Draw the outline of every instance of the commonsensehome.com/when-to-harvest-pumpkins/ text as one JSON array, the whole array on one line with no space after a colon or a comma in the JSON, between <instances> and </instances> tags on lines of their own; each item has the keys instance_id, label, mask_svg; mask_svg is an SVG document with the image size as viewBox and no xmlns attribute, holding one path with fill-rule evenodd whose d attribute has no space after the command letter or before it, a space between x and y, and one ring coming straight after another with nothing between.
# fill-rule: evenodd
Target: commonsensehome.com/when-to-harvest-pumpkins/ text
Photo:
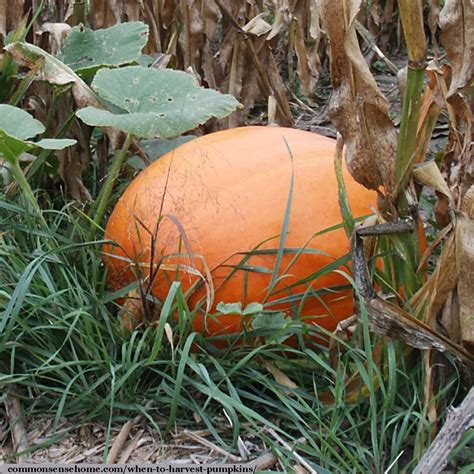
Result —
<instances>
[{"instance_id":1,"label":"commonsensehome.com/when-to-harvest-pumpkins/ text","mask_svg":"<svg viewBox=\"0 0 474 474\"><path fill-rule=\"evenodd\" d=\"M115 241L119 246L106 245L104 250L110 285L115 289L120 289L136 280L137 268L146 282L152 267L162 258L162 265L152 284L152 293L164 301L172 281L179 278L185 291L201 279L196 273L206 275L206 268L210 271L215 292L210 313L215 312L218 302L247 304L254 302L265 302L265 309L278 309L294 316L296 307L300 316L329 330L334 330L338 322L353 314L354 301L346 278L341 273L331 272L309 283L296 284L350 251L350 244L343 227L311 238L315 234L342 222L338 199L338 188L334 165L335 140L305 131L287 128L254 126L220 131L192 140L160 158L140 174L129 186L115 207L106 229L106 238ZM205 310L209 285L201 284L189 299L191 308L204 301L203 311L198 312L194 323L196 331L212 335L231 334L243 330L242 315L226 314L207 318ZM344 168L344 177L354 216L369 215L376 204L376 194L356 183ZM279 279L276 285L271 285L290 192L292 173L294 179L291 211L285 247L291 249L306 247L320 252L305 253L285 252L279 266ZM296 302L272 305L272 301L299 294ZM274 251L255 254L242 264L245 253L257 249ZM312 294L307 288L340 290Z\"/></svg>"}]
</instances>

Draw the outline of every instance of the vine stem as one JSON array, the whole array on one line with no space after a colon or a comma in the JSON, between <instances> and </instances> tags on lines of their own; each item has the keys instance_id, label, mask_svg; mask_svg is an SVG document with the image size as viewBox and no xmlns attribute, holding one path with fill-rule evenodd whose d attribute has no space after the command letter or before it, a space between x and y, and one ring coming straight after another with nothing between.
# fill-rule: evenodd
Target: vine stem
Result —
<instances>
[{"instance_id":1,"label":"vine stem","mask_svg":"<svg viewBox=\"0 0 474 474\"><path fill-rule=\"evenodd\" d=\"M93 222L99 227L105 215L106 211L113 189L115 183L118 177L121 168L127 156L130 147L134 139L134 134L128 134L122 148L116 152L113 163L102 190L99 195L98 200L97 210L93 219Z\"/></svg>"}]
</instances>

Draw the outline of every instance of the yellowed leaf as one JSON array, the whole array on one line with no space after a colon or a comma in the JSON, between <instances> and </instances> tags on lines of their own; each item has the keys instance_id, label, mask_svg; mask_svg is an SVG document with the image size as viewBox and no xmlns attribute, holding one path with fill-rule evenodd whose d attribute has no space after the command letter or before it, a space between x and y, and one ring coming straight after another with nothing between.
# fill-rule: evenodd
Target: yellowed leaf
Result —
<instances>
[{"instance_id":1,"label":"yellowed leaf","mask_svg":"<svg viewBox=\"0 0 474 474\"><path fill-rule=\"evenodd\" d=\"M271 373L277 383L288 388L293 389L299 388L285 373L284 373L273 364L269 361L265 361L265 366L267 370Z\"/></svg>"},{"instance_id":2,"label":"yellowed leaf","mask_svg":"<svg viewBox=\"0 0 474 474\"><path fill-rule=\"evenodd\" d=\"M127 332L131 333L144 318L144 312L143 303L140 296L139 290L136 289L129 292L126 297L122 306L119 311L119 318L122 322Z\"/></svg>"},{"instance_id":3,"label":"yellowed leaf","mask_svg":"<svg viewBox=\"0 0 474 474\"><path fill-rule=\"evenodd\" d=\"M413 175L418 182L435 190L445 195L450 199L452 199L451 192L445 180L440 171L438 165L434 161L430 161L414 168Z\"/></svg>"}]
</instances>

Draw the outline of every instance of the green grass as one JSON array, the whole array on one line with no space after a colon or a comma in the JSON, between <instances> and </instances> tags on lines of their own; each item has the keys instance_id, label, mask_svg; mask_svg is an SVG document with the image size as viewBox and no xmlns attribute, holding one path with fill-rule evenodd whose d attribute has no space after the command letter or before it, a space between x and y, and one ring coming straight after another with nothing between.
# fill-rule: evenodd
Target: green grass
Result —
<instances>
[{"instance_id":1,"label":"green grass","mask_svg":"<svg viewBox=\"0 0 474 474\"><path fill-rule=\"evenodd\" d=\"M109 426L143 413L164 439L175 426L209 430L215 442L231 452L236 452L238 436L251 434L271 448L288 472L296 461L295 451L320 472L383 472L390 467L390 472L403 472L412 468L429 441L431 428L427 420L423 403L423 375L419 359L415 353L405 359L400 344L393 342L382 343L382 360L377 362L374 351L377 342L369 335L366 316L350 342L340 341L341 353L337 367L330 365L328 349L307 347L287 348L269 335L263 345L248 344L218 351L192 329L193 312L189 309L178 285L173 285L156 327L140 328L127 336L117 316L117 298L127 293L131 288L113 294L108 289L100 252L102 241L86 241L91 227L72 204L59 209L56 202L43 202L43 208L58 209L45 212L46 228L22 205L0 197L0 280L0 385L6 390L15 385L29 414L53 414L55 429L63 417L75 418L80 423L100 419ZM351 404L344 402L346 378L357 371L361 374L360 388L367 386L370 393ZM279 384L264 366L268 361L290 376L298 387L292 390ZM318 330L296 320L279 331L289 334ZM334 406L324 406L319 396L324 390L331 390L337 402ZM165 322L171 323L175 340L172 348L164 332ZM454 376L440 396L448 396L458 385ZM232 430L222 430L223 409L232 423ZM274 432L293 448L289 451L275 439ZM145 408L150 399L159 410ZM198 424L192 414L197 414L202 421ZM194 343L202 349L193 351Z\"/></svg>"}]
</instances>

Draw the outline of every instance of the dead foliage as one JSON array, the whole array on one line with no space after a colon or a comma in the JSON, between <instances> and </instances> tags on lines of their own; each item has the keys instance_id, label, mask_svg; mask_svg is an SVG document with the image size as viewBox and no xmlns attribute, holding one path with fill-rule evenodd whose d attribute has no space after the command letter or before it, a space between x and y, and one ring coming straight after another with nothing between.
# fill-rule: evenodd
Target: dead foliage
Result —
<instances>
[{"instance_id":1,"label":"dead foliage","mask_svg":"<svg viewBox=\"0 0 474 474\"><path fill-rule=\"evenodd\" d=\"M357 36L355 23L361 4L360 0L337 2L329 0L318 0L324 27L329 39L331 62L331 75L333 90L330 102L330 117L344 139L346 146L346 159L350 172L358 182L371 189L378 189L383 186L388 194L394 188L395 167L395 154L397 139L395 127L388 113L388 102L379 89L362 54Z\"/></svg>"}]
</instances>

